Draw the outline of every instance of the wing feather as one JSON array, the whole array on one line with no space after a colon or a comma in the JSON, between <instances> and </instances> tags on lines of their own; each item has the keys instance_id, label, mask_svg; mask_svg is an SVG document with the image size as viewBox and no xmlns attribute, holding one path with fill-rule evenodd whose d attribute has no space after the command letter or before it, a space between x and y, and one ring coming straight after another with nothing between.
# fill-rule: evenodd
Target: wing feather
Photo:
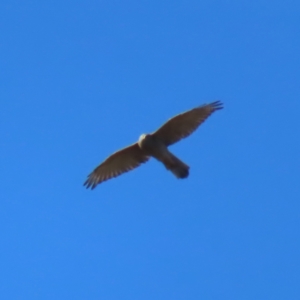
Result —
<instances>
[{"instance_id":1,"label":"wing feather","mask_svg":"<svg viewBox=\"0 0 300 300\"><path fill-rule=\"evenodd\" d=\"M216 101L209 104L205 104L185 112L177 115L169 120L156 131L152 134L162 140L168 146L175 143L184 138L188 136L193 132L214 112L223 108L223 104L219 101Z\"/></svg>"},{"instance_id":2,"label":"wing feather","mask_svg":"<svg viewBox=\"0 0 300 300\"><path fill-rule=\"evenodd\" d=\"M149 160L149 157L145 155L138 145L137 143L129 146L116 152L110 156L102 163L96 168L94 170L91 174L89 174L87 179L84 184L88 188L94 189L97 185L109 179L116 177L137 167L141 164Z\"/></svg>"}]
</instances>

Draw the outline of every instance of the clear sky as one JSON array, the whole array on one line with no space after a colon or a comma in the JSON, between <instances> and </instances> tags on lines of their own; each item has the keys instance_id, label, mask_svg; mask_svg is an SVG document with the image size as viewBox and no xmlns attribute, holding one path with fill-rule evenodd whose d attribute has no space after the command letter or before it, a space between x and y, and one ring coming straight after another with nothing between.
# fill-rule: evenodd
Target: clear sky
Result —
<instances>
[{"instance_id":1,"label":"clear sky","mask_svg":"<svg viewBox=\"0 0 300 300\"><path fill-rule=\"evenodd\" d=\"M144 299L221 299L300 299L300 45L300 1L249 1L198 1L194 0L170 1L113 1L36 1L2 0L0 6L0 128L1 136L0 159L1 168L0 217L0 298L5 300L94 299ZM169 118L181 112L220 99L226 108L215 113L190 137L171 147L172 151L191 167L189 179L178 180L154 159L134 171L99 185L94 191L86 190L82 185L89 173L111 153L136 141L141 133L154 131Z\"/></svg>"}]
</instances>

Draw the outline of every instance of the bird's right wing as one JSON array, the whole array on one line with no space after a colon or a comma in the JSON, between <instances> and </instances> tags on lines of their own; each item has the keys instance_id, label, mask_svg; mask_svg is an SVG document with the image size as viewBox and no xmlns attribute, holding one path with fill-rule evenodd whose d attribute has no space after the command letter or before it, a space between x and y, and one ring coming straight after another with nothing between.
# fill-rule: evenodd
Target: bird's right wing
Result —
<instances>
[{"instance_id":1,"label":"bird's right wing","mask_svg":"<svg viewBox=\"0 0 300 300\"><path fill-rule=\"evenodd\" d=\"M116 152L110 156L102 163L90 174L89 174L87 179L84 184L88 188L94 189L98 184L111 178L116 177L137 167L142 163L144 163L149 160L149 157L145 155L139 147L137 143L120 150Z\"/></svg>"},{"instance_id":2,"label":"bird's right wing","mask_svg":"<svg viewBox=\"0 0 300 300\"><path fill-rule=\"evenodd\" d=\"M221 101L215 101L215 102L208 104L203 105L190 110L180 114L170 119L156 131L152 134L157 137L164 142L166 146L173 144L184 138L188 136L194 131L215 111L223 108Z\"/></svg>"}]
</instances>

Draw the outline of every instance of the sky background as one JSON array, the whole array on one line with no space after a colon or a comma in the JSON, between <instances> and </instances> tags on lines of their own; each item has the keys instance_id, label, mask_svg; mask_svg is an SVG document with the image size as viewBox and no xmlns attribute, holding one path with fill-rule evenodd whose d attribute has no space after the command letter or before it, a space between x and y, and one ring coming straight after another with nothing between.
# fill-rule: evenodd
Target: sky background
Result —
<instances>
[{"instance_id":1,"label":"sky background","mask_svg":"<svg viewBox=\"0 0 300 300\"><path fill-rule=\"evenodd\" d=\"M0 299L36 299L106 299L192 299L300 299L300 114L300 1L195 1L191 0L173 1L144 0L114 1L20 1L2 0L0 6L0 132L1 136L0 159ZM153 160L133 171L102 184L92 191L81 186L89 173L111 153L136 141L141 133L154 131L169 118L181 112L220 99L226 108L215 113L190 137L171 147L172 151L191 167L189 179L179 181L159 163Z\"/></svg>"}]
</instances>

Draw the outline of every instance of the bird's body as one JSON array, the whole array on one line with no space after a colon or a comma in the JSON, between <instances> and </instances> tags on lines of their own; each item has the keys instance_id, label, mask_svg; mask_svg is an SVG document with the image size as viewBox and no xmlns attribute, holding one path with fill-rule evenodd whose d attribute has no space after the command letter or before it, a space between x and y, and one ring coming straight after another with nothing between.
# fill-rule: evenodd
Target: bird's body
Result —
<instances>
[{"instance_id":1,"label":"bird's body","mask_svg":"<svg viewBox=\"0 0 300 300\"><path fill-rule=\"evenodd\" d=\"M169 170L178 178L186 178L189 174L189 166L187 165L169 151L168 146L169 146L188 136L215 111L223 108L221 102L217 101L212 103L198 107L178 115L172 118L156 131L150 134L142 134L137 142L128 147L127 147L116 152L110 156L91 173L84 184L87 188L91 187L93 189L98 184L111 178L121 175L121 174L137 167L142 163L144 163L153 157L164 164L167 170Z\"/></svg>"},{"instance_id":2,"label":"bird's body","mask_svg":"<svg viewBox=\"0 0 300 300\"><path fill-rule=\"evenodd\" d=\"M165 144L158 138L154 135L150 134L142 134L139 138L138 142L139 148L147 154L147 155L152 156L158 159L158 157L164 153L168 150Z\"/></svg>"},{"instance_id":3,"label":"bird's body","mask_svg":"<svg viewBox=\"0 0 300 300\"><path fill-rule=\"evenodd\" d=\"M167 169L173 172L174 175L178 178L186 178L189 173L189 167L175 156L175 155L170 152L168 148L162 140L158 137L152 134L142 134L139 139L138 144L141 150L145 152L145 154L153 157L164 164Z\"/></svg>"}]
</instances>

